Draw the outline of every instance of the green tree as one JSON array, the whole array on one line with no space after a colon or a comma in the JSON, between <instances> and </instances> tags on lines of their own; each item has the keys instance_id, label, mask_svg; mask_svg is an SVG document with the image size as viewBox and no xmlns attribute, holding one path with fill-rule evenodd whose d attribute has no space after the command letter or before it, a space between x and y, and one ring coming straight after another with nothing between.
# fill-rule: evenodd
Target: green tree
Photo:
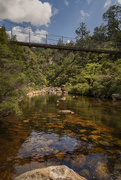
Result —
<instances>
[{"instance_id":1,"label":"green tree","mask_svg":"<svg viewBox=\"0 0 121 180\"><path fill-rule=\"evenodd\" d=\"M108 36L109 40L121 41L121 6L118 6L114 5L110 7L109 8L103 15L103 19L106 23L107 21Z\"/></svg>"},{"instance_id":2,"label":"green tree","mask_svg":"<svg viewBox=\"0 0 121 180\"><path fill-rule=\"evenodd\" d=\"M93 39L96 41L106 41L107 39L107 28L103 25L99 26L101 27L96 27L94 28Z\"/></svg>"},{"instance_id":3,"label":"green tree","mask_svg":"<svg viewBox=\"0 0 121 180\"><path fill-rule=\"evenodd\" d=\"M57 45L63 45L63 39L59 38Z\"/></svg>"},{"instance_id":4,"label":"green tree","mask_svg":"<svg viewBox=\"0 0 121 180\"><path fill-rule=\"evenodd\" d=\"M75 32L76 32L77 36L77 40L81 40L79 39L83 40L86 40L89 35L90 31L88 31L84 22L81 22L80 25Z\"/></svg>"},{"instance_id":5,"label":"green tree","mask_svg":"<svg viewBox=\"0 0 121 180\"><path fill-rule=\"evenodd\" d=\"M8 35L7 34L4 26L3 25L0 29L0 42L1 44L5 44L8 43Z\"/></svg>"}]
</instances>

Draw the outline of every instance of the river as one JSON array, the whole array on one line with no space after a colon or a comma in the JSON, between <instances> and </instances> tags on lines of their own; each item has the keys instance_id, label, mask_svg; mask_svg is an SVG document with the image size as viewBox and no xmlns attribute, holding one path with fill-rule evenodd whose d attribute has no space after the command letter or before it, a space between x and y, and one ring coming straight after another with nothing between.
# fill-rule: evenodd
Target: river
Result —
<instances>
[{"instance_id":1,"label":"river","mask_svg":"<svg viewBox=\"0 0 121 180\"><path fill-rule=\"evenodd\" d=\"M30 170L55 165L66 165L82 176L90 180L94 179L97 180L121 180L121 102L114 102L110 100L103 100L96 98L91 98L78 96L66 95L66 101L59 101L60 96L56 95L42 95L40 96L31 98L25 103L20 103L23 110L23 115L19 116L11 115L0 119L0 180L10 180L23 173ZM74 112L74 114L67 114L59 113L60 110L70 110Z\"/></svg>"}]
</instances>

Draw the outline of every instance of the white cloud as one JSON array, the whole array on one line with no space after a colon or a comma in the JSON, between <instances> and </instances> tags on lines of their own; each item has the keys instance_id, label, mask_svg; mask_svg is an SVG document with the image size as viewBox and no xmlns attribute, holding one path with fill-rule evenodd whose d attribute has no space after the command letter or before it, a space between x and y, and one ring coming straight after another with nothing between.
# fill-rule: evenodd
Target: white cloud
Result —
<instances>
[{"instance_id":1,"label":"white cloud","mask_svg":"<svg viewBox=\"0 0 121 180\"><path fill-rule=\"evenodd\" d=\"M80 12L82 16L81 20L82 19L83 21L85 17L89 17L90 15L89 14L84 12L84 10L80 10Z\"/></svg>"},{"instance_id":2,"label":"white cloud","mask_svg":"<svg viewBox=\"0 0 121 180\"><path fill-rule=\"evenodd\" d=\"M72 41L69 40L67 40L67 44L68 44Z\"/></svg>"},{"instance_id":3,"label":"white cloud","mask_svg":"<svg viewBox=\"0 0 121 180\"><path fill-rule=\"evenodd\" d=\"M47 2L42 3L41 1L37 0L0 0L0 17L3 19L8 19L15 22L31 22L31 24L36 25L48 25L49 22L50 24L50 19L52 15L52 6Z\"/></svg>"},{"instance_id":4,"label":"white cloud","mask_svg":"<svg viewBox=\"0 0 121 180\"><path fill-rule=\"evenodd\" d=\"M56 8L54 8L53 11L53 16L57 14L58 14L59 10Z\"/></svg>"},{"instance_id":5,"label":"white cloud","mask_svg":"<svg viewBox=\"0 0 121 180\"><path fill-rule=\"evenodd\" d=\"M69 1L68 0L64 0L66 6L68 6L69 5Z\"/></svg>"},{"instance_id":6,"label":"white cloud","mask_svg":"<svg viewBox=\"0 0 121 180\"><path fill-rule=\"evenodd\" d=\"M35 31L34 31L29 27L25 28L18 26L14 27L13 27L12 31L12 35L15 36L16 34L16 39L19 41L25 42L29 42L29 38L30 38L30 42L39 43L45 43L46 35L48 34L47 31L42 30L38 30L38 29ZM11 31L6 32L8 33L11 38Z\"/></svg>"},{"instance_id":7,"label":"white cloud","mask_svg":"<svg viewBox=\"0 0 121 180\"><path fill-rule=\"evenodd\" d=\"M118 3L121 4L121 0L118 0Z\"/></svg>"},{"instance_id":8,"label":"white cloud","mask_svg":"<svg viewBox=\"0 0 121 180\"><path fill-rule=\"evenodd\" d=\"M111 0L106 0L105 5L104 3L104 8L106 8L110 6L111 4ZM121 0L119 0L119 1L120 1Z\"/></svg>"}]
</instances>

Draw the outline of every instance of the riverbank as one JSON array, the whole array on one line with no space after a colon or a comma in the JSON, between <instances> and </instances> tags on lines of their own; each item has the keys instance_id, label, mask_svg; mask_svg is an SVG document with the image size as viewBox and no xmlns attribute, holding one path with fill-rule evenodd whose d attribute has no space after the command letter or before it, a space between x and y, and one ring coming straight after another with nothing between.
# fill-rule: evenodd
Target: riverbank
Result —
<instances>
[{"instance_id":1,"label":"riverbank","mask_svg":"<svg viewBox=\"0 0 121 180\"><path fill-rule=\"evenodd\" d=\"M57 95L55 94L63 95L68 94L68 90L67 92L66 89L62 87L41 87L40 90L33 90L33 88L29 87L28 90L26 89L27 90L22 93L24 94L18 97L19 96L9 97L4 101L3 102L2 104L1 102L0 109L0 117L7 116L11 114L9 113L13 113L17 115L23 114L22 113L22 109L21 109L19 104L20 104L22 100L26 101L28 97L31 98L35 96L37 96L49 94L53 94ZM115 101L120 103L121 99L121 95L119 94L112 94L112 99L115 103ZM97 97L98 96L93 96L91 97L105 99L105 96ZM76 95L75 93L74 96Z\"/></svg>"},{"instance_id":2,"label":"riverbank","mask_svg":"<svg viewBox=\"0 0 121 180\"><path fill-rule=\"evenodd\" d=\"M41 90L31 91L28 93L27 94L28 97L39 96L37 95L48 94L59 94L57 93L62 94L63 93L62 89L59 87L47 87L43 88Z\"/></svg>"}]
</instances>

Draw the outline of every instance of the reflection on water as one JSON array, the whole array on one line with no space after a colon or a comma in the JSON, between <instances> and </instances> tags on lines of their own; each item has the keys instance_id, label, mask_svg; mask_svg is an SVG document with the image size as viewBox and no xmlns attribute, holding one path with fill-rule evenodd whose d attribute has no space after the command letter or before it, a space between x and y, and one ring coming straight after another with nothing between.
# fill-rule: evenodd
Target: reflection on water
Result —
<instances>
[{"instance_id":1,"label":"reflection on water","mask_svg":"<svg viewBox=\"0 0 121 180\"><path fill-rule=\"evenodd\" d=\"M58 135L53 133L49 134L43 132L39 133L38 133L34 131L34 132L31 133L29 137L22 145L22 146L19 150L19 152L17 156L19 158L31 158L35 160L39 158L44 158L46 156L52 156L56 154L56 156L63 155L64 153L74 151L75 148L76 150L76 145L78 145L79 141L74 138L74 139L69 137L66 135L62 136L64 137L59 137ZM60 152L62 153L59 153Z\"/></svg>"},{"instance_id":2,"label":"reflection on water","mask_svg":"<svg viewBox=\"0 0 121 180\"><path fill-rule=\"evenodd\" d=\"M21 104L24 109L24 114L19 117L12 116L4 118L0 120L0 180L9 180L14 179L14 177L29 170L46 167L52 165L66 165L74 170L81 175L85 177L89 180L93 179L98 180L106 179L119 180L121 179L121 106L110 101L90 98L66 96L66 101L60 101L58 106L56 101L60 98L55 95L48 95L31 98L27 103ZM70 110L74 112L74 114L61 114L57 112L61 110Z\"/></svg>"}]
</instances>

